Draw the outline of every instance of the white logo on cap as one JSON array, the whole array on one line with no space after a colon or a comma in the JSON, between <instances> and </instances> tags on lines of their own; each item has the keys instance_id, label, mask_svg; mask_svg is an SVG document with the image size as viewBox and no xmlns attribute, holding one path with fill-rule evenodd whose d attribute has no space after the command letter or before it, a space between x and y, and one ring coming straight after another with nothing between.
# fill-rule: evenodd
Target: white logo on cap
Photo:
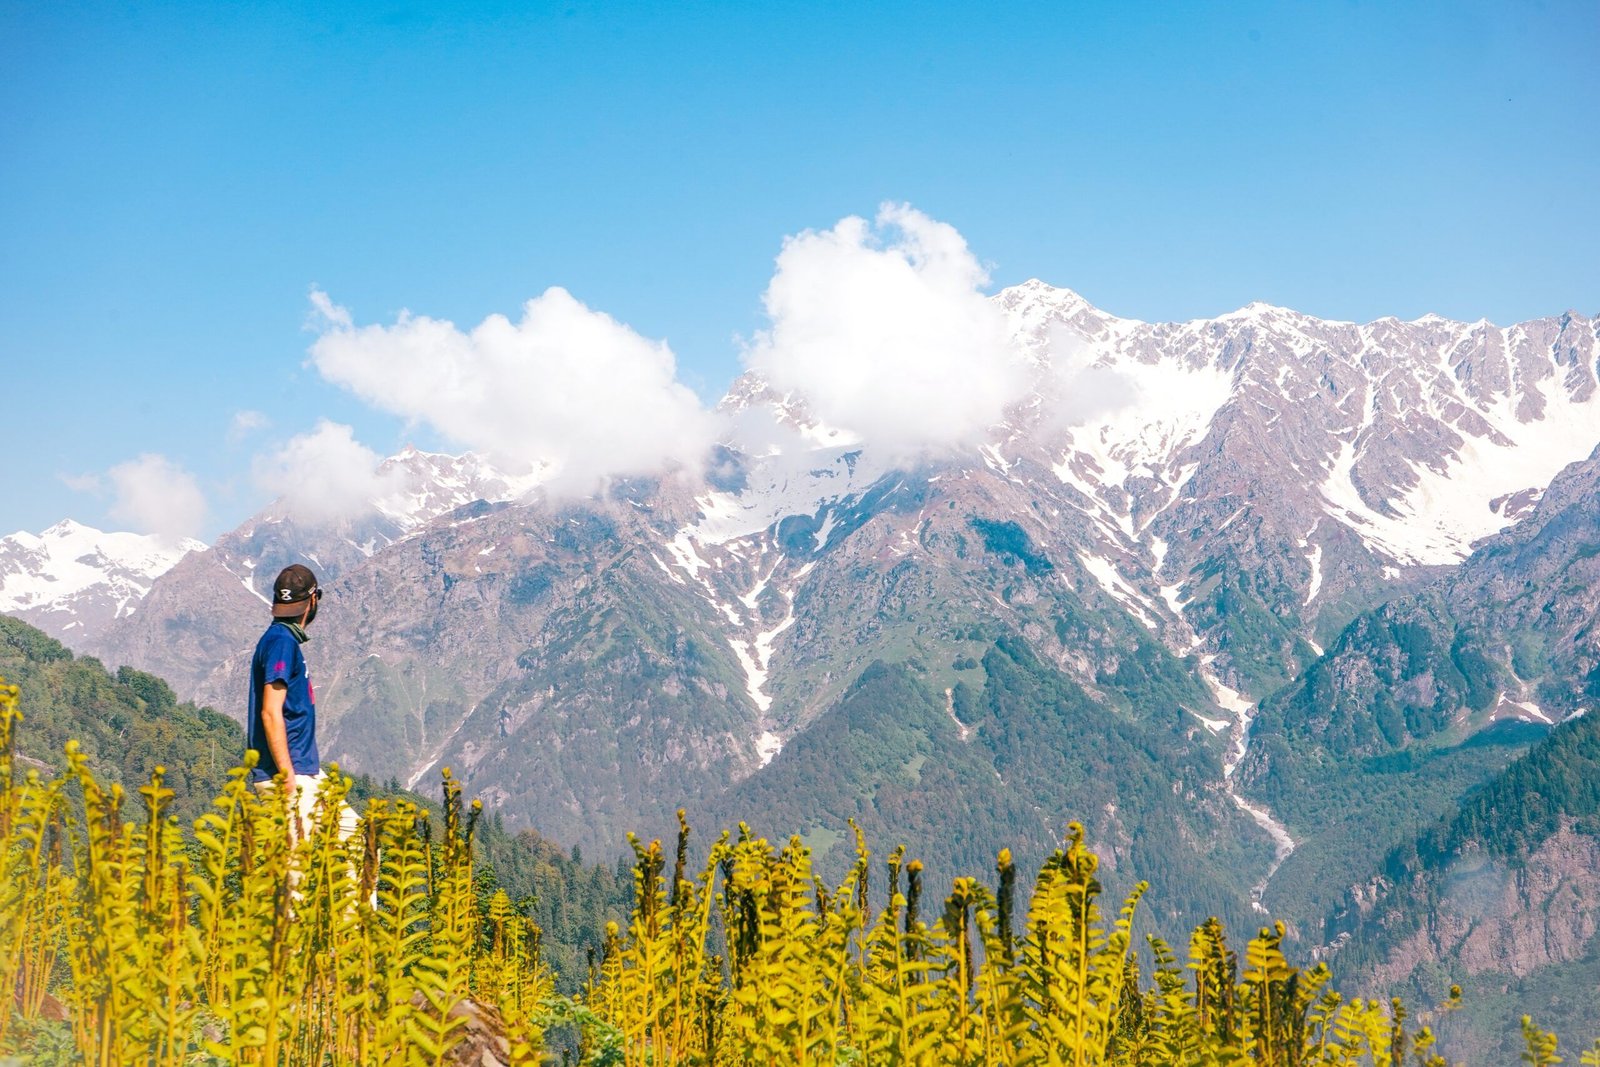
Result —
<instances>
[{"instance_id":1,"label":"white logo on cap","mask_svg":"<svg viewBox=\"0 0 1600 1067\"><path fill-rule=\"evenodd\" d=\"M291 601L293 597L292 591L288 589L283 589L280 593L281 599L286 602Z\"/></svg>"}]
</instances>

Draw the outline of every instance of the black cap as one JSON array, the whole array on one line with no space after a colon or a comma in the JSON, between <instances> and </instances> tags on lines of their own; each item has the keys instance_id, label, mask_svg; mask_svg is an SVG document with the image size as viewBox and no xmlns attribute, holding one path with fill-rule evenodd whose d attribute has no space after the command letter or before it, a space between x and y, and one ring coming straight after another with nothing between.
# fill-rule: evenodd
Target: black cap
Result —
<instances>
[{"instance_id":1,"label":"black cap","mask_svg":"<svg viewBox=\"0 0 1600 1067\"><path fill-rule=\"evenodd\" d=\"M293 564L283 569L275 580L273 588L272 615L278 618L294 618L300 616L305 610L309 600L320 593L315 575L309 568L299 564Z\"/></svg>"}]
</instances>

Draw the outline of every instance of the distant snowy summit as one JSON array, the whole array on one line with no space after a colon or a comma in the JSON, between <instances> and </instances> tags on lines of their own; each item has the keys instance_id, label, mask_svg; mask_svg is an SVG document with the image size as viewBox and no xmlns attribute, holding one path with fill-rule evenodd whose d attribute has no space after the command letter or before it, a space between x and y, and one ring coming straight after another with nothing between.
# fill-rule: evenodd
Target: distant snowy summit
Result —
<instances>
[{"instance_id":1,"label":"distant snowy summit","mask_svg":"<svg viewBox=\"0 0 1600 1067\"><path fill-rule=\"evenodd\" d=\"M188 537L177 542L151 535L102 531L65 519L37 535L22 530L0 540L0 612L20 617L49 631L63 634L74 629L95 629L110 621L132 613L157 579L190 552L205 550L206 544Z\"/></svg>"},{"instance_id":2,"label":"distant snowy summit","mask_svg":"<svg viewBox=\"0 0 1600 1067\"><path fill-rule=\"evenodd\" d=\"M1212 454L1232 453L1234 482L1281 487L1300 499L1294 518L1304 531L1325 517L1351 530L1373 551L1400 566L1454 564L1467 556L1473 544L1521 516L1560 469L1586 457L1600 439L1600 320L1569 313L1502 327L1481 319L1467 324L1429 313L1408 323L1389 316L1366 324L1321 319L1259 302L1210 319L1155 324L1120 318L1096 308L1075 292L1031 281L997 294L1016 340L1041 369L1038 408L1013 421L1016 436L1037 442L1055 412L1060 437L1043 436L1058 476L1077 487L1125 531L1146 527ZM1002 444L1008 461L1019 446Z\"/></svg>"},{"instance_id":3,"label":"distant snowy summit","mask_svg":"<svg viewBox=\"0 0 1600 1067\"><path fill-rule=\"evenodd\" d=\"M704 479L648 479L614 490L651 517L650 554L677 581L716 584L717 558L797 515L812 523L812 550L828 550L894 478L1029 486L1038 535L1070 538L1095 585L1186 647L1222 623L1205 606L1216 575L1253 574L1251 593L1315 648L1344 622L1346 608L1411 568L1455 565L1481 540L1524 517L1562 467L1586 457L1600 439L1600 320L1569 314L1501 327L1426 316L1361 324L1321 319L1259 301L1208 320L1145 322L1104 312L1074 291L1030 280L992 298L1029 373L1002 420L963 452L912 463L848 428L832 426L805 396L778 389L753 370L735 380L717 408L727 431ZM354 487L276 501L210 546L192 565L167 574L188 548L64 523L39 537L21 533L0 543L0 610L21 615L78 648L134 656L118 642L96 646L96 631L131 614L149 588L182 590L175 604L242 589L258 600L282 564L306 559L328 583L399 544L444 526L462 528L503 507L536 514L571 501L545 495L556 469L540 460L426 452L407 446ZM752 700L766 699L763 635L787 616L775 607L772 619L741 604L749 589L708 591L753 666ZM782 574L768 579L779 597Z\"/></svg>"},{"instance_id":4,"label":"distant snowy summit","mask_svg":"<svg viewBox=\"0 0 1600 1067\"><path fill-rule=\"evenodd\" d=\"M402 451L384 461L379 470L381 492L369 502L372 510L393 522L400 531L410 532L458 508L480 501L499 502L525 498L537 489L546 473L542 464L534 463L522 474L502 469L487 457L470 451L459 455L427 452L408 444Z\"/></svg>"},{"instance_id":5,"label":"distant snowy summit","mask_svg":"<svg viewBox=\"0 0 1600 1067\"><path fill-rule=\"evenodd\" d=\"M506 473L483 456L431 453L409 446L380 463L365 499L337 502L337 514L330 514L326 491L308 501L277 500L211 546L188 537L177 542L150 535L101 531L67 519L38 534L20 531L0 540L0 613L16 616L79 649L92 649L95 638L110 624L135 612L159 577L169 574L190 552L202 553L263 600L271 580L283 563L307 559L327 578L456 510L479 501L502 502L520 499L536 488L544 471L535 464L527 474ZM310 502L323 510L297 506Z\"/></svg>"}]
</instances>

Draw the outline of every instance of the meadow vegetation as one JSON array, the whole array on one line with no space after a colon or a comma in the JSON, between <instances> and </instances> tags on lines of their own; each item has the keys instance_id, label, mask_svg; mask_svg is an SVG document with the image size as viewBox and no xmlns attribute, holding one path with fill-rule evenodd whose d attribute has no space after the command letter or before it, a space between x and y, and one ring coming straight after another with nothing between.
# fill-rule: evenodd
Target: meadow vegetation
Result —
<instances>
[{"instance_id":1,"label":"meadow vegetation","mask_svg":"<svg viewBox=\"0 0 1600 1067\"><path fill-rule=\"evenodd\" d=\"M342 842L330 818L291 845L283 809L249 787L247 767L235 768L209 809L187 825L171 812L174 793L159 766L134 793L100 783L76 744L66 745L66 772L49 777L14 764L18 693L7 686L0 693L0 1052L30 1063L419 1065L470 1062L644 1064L1265 1064L1444 1064L1427 1025L1416 1026L1400 1004L1340 997L1325 965L1297 968L1281 952L1282 926L1263 929L1237 954L1216 919L1198 926L1181 952L1153 936L1136 948L1133 927L1142 887L1104 914L1096 861L1077 826L1041 869L1025 902L1008 852L999 853L993 886L958 877L942 900L926 895L922 864L895 850L878 866L858 832L855 865L837 886L822 883L798 839L778 848L744 830L717 838L702 865L690 867L688 826L681 820L675 851L633 840L634 903L627 922L611 924L572 994L559 993L534 920L474 867L480 813L446 771L438 820L406 798L369 798L359 835ZM1560 1063L1555 1037L1524 1021L1524 1063ZM327 800L343 799L351 781L332 774ZM1600 1043L1579 1060L1600 1067Z\"/></svg>"}]
</instances>

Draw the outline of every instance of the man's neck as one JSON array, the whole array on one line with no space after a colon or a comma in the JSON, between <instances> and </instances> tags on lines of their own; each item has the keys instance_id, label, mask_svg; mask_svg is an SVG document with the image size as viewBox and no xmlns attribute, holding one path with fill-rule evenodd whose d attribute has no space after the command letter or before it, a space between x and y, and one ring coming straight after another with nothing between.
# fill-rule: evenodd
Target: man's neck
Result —
<instances>
[{"instance_id":1,"label":"man's neck","mask_svg":"<svg viewBox=\"0 0 1600 1067\"><path fill-rule=\"evenodd\" d=\"M303 626L298 621L287 619L274 619L275 623L284 626L290 630L298 643L303 644L309 640L309 636Z\"/></svg>"}]
</instances>

